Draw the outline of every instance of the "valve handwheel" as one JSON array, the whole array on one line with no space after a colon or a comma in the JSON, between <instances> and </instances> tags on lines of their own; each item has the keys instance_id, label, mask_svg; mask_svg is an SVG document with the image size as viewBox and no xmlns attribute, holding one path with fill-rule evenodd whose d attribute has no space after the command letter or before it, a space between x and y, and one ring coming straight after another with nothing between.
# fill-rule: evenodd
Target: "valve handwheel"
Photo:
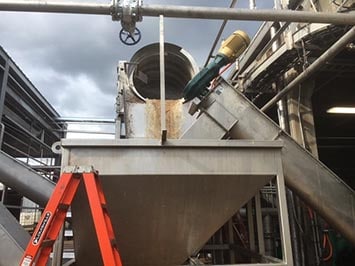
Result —
<instances>
[{"instance_id":1,"label":"valve handwheel","mask_svg":"<svg viewBox=\"0 0 355 266\"><path fill-rule=\"evenodd\" d=\"M133 34L127 31L122 28L119 35L120 39L124 44L129 45L134 45L138 43L141 39L141 33L139 29L137 28L136 27Z\"/></svg>"}]
</instances>

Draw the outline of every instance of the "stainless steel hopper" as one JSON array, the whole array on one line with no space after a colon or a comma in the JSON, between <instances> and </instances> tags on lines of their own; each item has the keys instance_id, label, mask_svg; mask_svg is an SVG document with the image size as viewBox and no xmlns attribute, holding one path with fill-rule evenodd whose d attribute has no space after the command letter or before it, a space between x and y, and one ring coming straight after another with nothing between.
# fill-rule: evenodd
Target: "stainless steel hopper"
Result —
<instances>
[{"instance_id":1,"label":"stainless steel hopper","mask_svg":"<svg viewBox=\"0 0 355 266\"><path fill-rule=\"evenodd\" d=\"M257 191L274 177L282 174L282 169L280 156L281 142L233 141L199 141L181 140L169 141L162 145L156 140L102 140L89 143L85 140L62 140L64 150L63 159L65 165L92 165L99 171L108 204L108 208L113 224L124 265L180 265L190 256L200 249L213 233L217 230L244 204L255 195ZM77 265L102 265L92 221L90 219L86 196L80 188L72 206L74 236Z\"/></svg>"}]
</instances>

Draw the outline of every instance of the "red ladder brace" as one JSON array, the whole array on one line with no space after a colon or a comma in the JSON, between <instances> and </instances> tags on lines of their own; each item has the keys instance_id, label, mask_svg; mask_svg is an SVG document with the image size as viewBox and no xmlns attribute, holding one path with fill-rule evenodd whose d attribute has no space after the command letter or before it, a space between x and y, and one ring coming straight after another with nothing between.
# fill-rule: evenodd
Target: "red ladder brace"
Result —
<instances>
[{"instance_id":1,"label":"red ladder brace","mask_svg":"<svg viewBox=\"0 0 355 266\"><path fill-rule=\"evenodd\" d=\"M62 174L44 211L21 260L20 266L28 266L32 265L41 266L45 266L52 249L54 243L65 220L67 211L73 199L81 180L83 180L87 194L101 253L104 265L108 266L122 266L114 235L112 224L106 208L106 200L98 177L98 173L91 166L89 170L79 167L72 167L70 171Z\"/></svg>"}]
</instances>

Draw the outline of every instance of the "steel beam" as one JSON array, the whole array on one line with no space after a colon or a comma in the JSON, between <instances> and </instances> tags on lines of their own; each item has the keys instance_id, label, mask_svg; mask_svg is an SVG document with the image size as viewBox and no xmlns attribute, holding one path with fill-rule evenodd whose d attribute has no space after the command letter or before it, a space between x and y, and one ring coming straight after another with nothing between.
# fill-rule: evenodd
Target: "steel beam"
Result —
<instances>
[{"instance_id":1,"label":"steel beam","mask_svg":"<svg viewBox=\"0 0 355 266\"><path fill-rule=\"evenodd\" d=\"M18 106L14 107L20 110L19 105L23 111L34 120L37 120L41 125L41 126L49 132L53 134L57 139L60 139L60 133L57 132L52 130L55 124L51 124L42 116L29 104L23 99L23 94L22 96L16 92L12 89L8 87L7 94L13 99L17 102ZM13 106L10 106L6 108L6 109L12 110L9 108Z\"/></svg>"},{"instance_id":2,"label":"steel beam","mask_svg":"<svg viewBox=\"0 0 355 266\"><path fill-rule=\"evenodd\" d=\"M257 61L253 59L259 58L262 54L253 54L253 57L249 59L243 64L244 59L241 59L241 66L242 71L239 71L238 75L241 75L243 82L246 91L252 91L257 90L249 85L257 80L266 72L270 70L271 71L275 63L277 63L280 58L287 55L289 47L288 47L287 43L285 43L281 46L273 53L264 60ZM292 38L294 43L301 41L311 33L326 29L328 25L322 24L310 24L309 26L302 28L294 33ZM266 27L261 33L265 32L267 29ZM268 29L270 30L272 26L272 23ZM261 43L260 48L265 44Z\"/></svg>"},{"instance_id":3,"label":"steel beam","mask_svg":"<svg viewBox=\"0 0 355 266\"><path fill-rule=\"evenodd\" d=\"M281 99L292 90L299 87L298 86L321 68L325 66L327 62L334 58L337 54L343 50L345 46L351 42L355 39L355 27L353 27L334 44L327 50L314 62L306 69L296 78L291 82L281 91L276 95L266 104L261 108L262 111L266 111L272 107L275 103Z\"/></svg>"},{"instance_id":4,"label":"steel beam","mask_svg":"<svg viewBox=\"0 0 355 266\"><path fill-rule=\"evenodd\" d=\"M16 114L10 109L6 106L5 105L4 112L4 122L11 123L15 126L15 128L19 130L20 132L31 140L35 142L39 145L45 148L49 151L51 151L51 147L38 138L33 132L31 132L24 127L14 119L12 118L16 118ZM10 123L10 127L12 127L11 125Z\"/></svg>"},{"instance_id":5,"label":"steel beam","mask_svg":"<svg viewBox=\"0 0 355 266\"><path fill-rule=\"evenodd\" d=\"M330 224L347 238L355 245L355 194L353 190L343 182L340 178L314 157L295 142L288 134L283 131L269 118L255 106L243 95L222 79L221 82L210 96L198 105L210 114L202 113L190 129L186 131L183 137L185 139L217 139L227 135L229 138L236 139L275 140L281 140L285 143L282 152L283 166L285 174L285 180L287 185L291 189ZM222 105L229 113L239 120L232 129L226 132L211 117L217 117L221 110Z\"/></svg>"},{"instance_id":6,"label":"steel beam","mask_svg":"<svg viewBox=\"0 0 355 266\"><path fill-rule=\"evenodd\" d=\"M9 73L9 69L10 67L9 63L9 59L6 60L5 67L0 79L0 122L2 121L2 117L4 108L6 91L7 91L7 85Z\"/></svg>"},{"instance_id":7,"label":"steel beam","mask_svg":"<svg viewBox=\"0 0 355 266\"><path fill-rule=\"evenodd\" d=\"M262 49L261 47L265 38L268 38L270 30L274 23L272 22L264 22L260 27L258 31L244 53L244 55L239 58L239 67L238 72L242 73L249 65L255 59ZM232 74L235 75L235 73Z\"/></svg>"}]
</instances>

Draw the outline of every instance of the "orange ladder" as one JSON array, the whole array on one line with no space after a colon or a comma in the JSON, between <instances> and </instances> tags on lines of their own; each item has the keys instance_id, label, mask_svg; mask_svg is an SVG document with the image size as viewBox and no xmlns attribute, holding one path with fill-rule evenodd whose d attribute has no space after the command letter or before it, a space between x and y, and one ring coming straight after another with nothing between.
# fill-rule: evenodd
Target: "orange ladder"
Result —
<instances>
[{"instance_id":1,"label":"orange ladder","mask_svg":"<svg viewBox=\"0 0 355 266\"><path fill-rule=\"evenodd\" d=\"M63 172L44 211L21 260L20 266L29 266L33 265L40 266L45 266L52 249L54 243L65 220L67 211L70 206L81 181L83 181L86 190L93 219L96 233L104 265L108 266L120 266L122 265L115 238L111 220L108 214L106 206L106 200L98 176L98 172L91 167L85 167L69 166Z\"/></svg>"}]
</instances>

